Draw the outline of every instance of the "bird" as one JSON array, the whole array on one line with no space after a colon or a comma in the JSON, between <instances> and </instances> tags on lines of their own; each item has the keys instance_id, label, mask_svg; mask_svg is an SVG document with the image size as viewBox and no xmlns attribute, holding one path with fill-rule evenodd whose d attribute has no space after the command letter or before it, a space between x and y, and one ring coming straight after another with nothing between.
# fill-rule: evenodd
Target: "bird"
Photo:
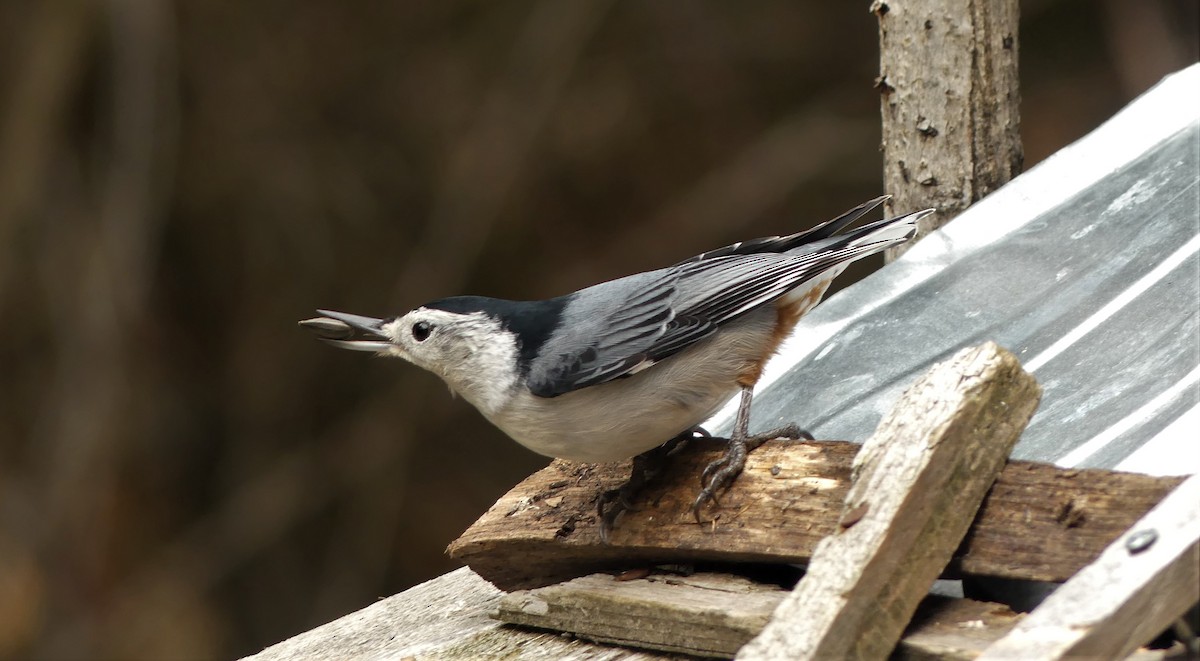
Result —
<instances>
[{"instance_id":1,"label":"bird","mask_svg":"<svg viewBox=\"0 0 1200 661\"><path fill-rule=\"evenodd\" d=\"M743 469L748 453L772 437L812 438L795 424L751 436L749 422L754 387L768 362L802 317L819 303L833 279L852 262L909 240L931 208L873 222L839 233L889 198L881 195L806 231L739 242L692 257L672 266L622 277L549 299L522 301L476 296L456 296L432 301L397 316L377 318L323 309L299 324L333 346L401 358L441 377L449 387L516 442L541 455L581 462L614 462L634 458L632 476L622 488L605 491L598 499L601 537L606 541L621 512L632 508L632 497L657 471L663 460L691 438L707 434L699 426L737 395L741 397L725 453L703 471L692 512L699 523L702 508L730 486Z\"/></svg>"}]
</instances>

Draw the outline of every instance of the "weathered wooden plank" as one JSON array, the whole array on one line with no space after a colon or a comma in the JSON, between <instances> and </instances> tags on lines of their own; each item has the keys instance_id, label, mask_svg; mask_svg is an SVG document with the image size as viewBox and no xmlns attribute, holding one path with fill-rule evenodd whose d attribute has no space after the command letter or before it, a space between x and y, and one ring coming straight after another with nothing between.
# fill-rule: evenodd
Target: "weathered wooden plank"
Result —
<instances>
[{"instance_id":1,"label":"weathered wooden plank","mask_svg":"<svg viewBox=\"0 0 1200 661\"><path fill-rule=\"evenodd\" d=\"M952 567L962 573L1054 582L1062 582L1098 557L1105 547L1124 532L1184 480L1181 476L1160 477L1095 469L1065 469L1042 463L1010 461L993 487Z\"/></svg>"},{"instance_id":2,"label":"weathered wooden plank","mask_svg":"<svg viewBox=\"0 0 1200 661\"><path fill-rule=\"evenodd\" d=\"M486 579L507 590L539 586L609 568L673 562L792 562L806 560L819 537L831 532L835 523L828 513L837 509L849 480L850 463L859 446L849 443L771 442L750 453L744 472L721 498L722 507L707 511L713 521L700 527L689 510L699 488L699 476L705 465L722 454L724 442L698 442L677 455L635 503L638 510L625 513L618 521L608 545L600 542L595 500L602 491L620 485L628 476L629 465L579 464L557 460L507 493L448 549L451 557L465 562Z\"/></svg>"},{"instance_id":3,"label":"weathered wooden plank","mask_svg":"<svg viewBox=\"0 0 1200 661\"><path fill-rule=\"evenodd\" d=\"M497 617L505 622L570 633L600 642L703 656L731 656L765 626L774 609L787 593L777 586L758 583L743 577L726 574L701 573L690 576L656 575L624 581L606 574L595 574L532 590L513 592L500 600Z\"/></svg>"},{"instance_id":4,"label":"weathered wooden plank","mask_svg":"<svg viewBox=\"0 0 1200 661\"><path fill-rule=\"evenodd\" d=\"M595 512L597 494L622 483L628 477L629 464L578 464L559 460L521 482L498 502L449 547L449 553L501 588L510 590L545 585L601 570L649 564L689 562L739 562L806 563L818 541L835 530L837 515L848 489L851 463L860 446L842 441L800 442L774 441L750 453L745 472L721 499L722 507L711 511L712 524L697 526L689 510L702 468L721 454L723 443L700 442L678 454L636 504L639 509L622 516L608 546L600 543ZM951 569L971 574L1044 581L1064 581L1095 557L1183 479L1096 470L1064 470L1045 464L1009 461L987 497Z\"/></svg>"},{"instance_id":5,"label":"weathered wooden plank","mask_svg":"<svg viewBox=\"0 0 1200 661\"><path fill-rule=\"evenodd\" d=\"M598 661L642 661L683 658L673 654L596 645L584 640L536 630L512 627L489 617L504 599L504 594L464 567L370 605L358 611L284 641L246 659L256 661L353 661L373 659L502 659ZM932 598L922 605L911 630L897 649L896 659L903 661L956 661L974 658L984 647L1010 628L1017 617L1000 604ZM1163 661L1163 655L1140 653L1135 661ZM658 600L665 608L675 601L668 591ZM772 604L760 618L764 621L773 608ZM783 599L783 590L778 590L776 599ZM588 621L587 613L576 619ZM659 581L666 588L675 587Z\"/></svg>"},{"instance_id":6,"label":"weathered wooden plank","mask_svg":"<svg viewBox=\"0 0 1200 661\"><path fill-rule=\"evenodd\" d=\"M567 659L577 661L646 661L678 658L674 655L598 646L552 634L512 629L489 617L503 594L467 568L462 568L267 648L245 661L350 661L374 659Z\"/></svg>"},{"instance_id":7,"label":"weathered wooden plank","mask_svg":"<svg viewBox=\"0 0 1200 661\"><path fill-rule=\"evenodd\" d=\"M972 661L989 645L1012 629L1023 616L1014 612L1007 605L972 600L930 596L921 603L909 627L891 657L892 661Z\"/></svg>"},{"instance_id":8,"label":"weathered wooden plank","mask_svg":"<svg viewBox=\"0 0 1200 661\"><path fill-rule=\"evenodd\" d=\"M1100 557L1053 593L1007 636L989 648L980 659L995 661L1010 659L1120 658L1156 635L1200 599L1200 476L1193 475L1106 549Z\"/></svg>"},{"instance_id":9,"label":"weathered wooden plank","mask_svg":"<svg viewBox=\"0 0 1200 661\"><path fill-rule=\"evenodd\" d=\"M624 582L606 574L596 574L537 589L511 593L500 600L497 617L503 621L541 629L564 631L599 642L684 653L699 656L730 657L761 630L788 592L779 587L728 574L701 573L686 577L661 573ZM914 622L897 649L897 659L953 661L972 659L1013 627L1020 617L1001 604L929 596L921 605Z\"/></svg>"},{"instance_id":10,"label":"weathered wooden plank","mask_svg":"<svg viewBox=\"0 0 1200 661\"><path fill-rule=\"evenodd\" d=\"M878 659L890 654L920 603L961 542L980 505L1039 403L1042 389L1014 355L991 342L963 350L928 371L902 395L854 460L854 480L846 498L838 530L818 543L805 576L779 606L765 629L739 652L738 658L762 660L807 659Z\"/></svg>"},{"instance_id":11,"label":"weathered wooden plank","mask_svg":"<svg viewBox=\"0 0 1200 661\"><path fill-rule=\"evenodd\" d=\"M1025 616L1014 612L1005 605L968 599L953 599L931 596L922 603L915 616L912 625L891 656L891 661L975 661L985 649L1012 630ZM1124 661L1182 661L1188 657L1182 645L1178 645L1164 650L1139 649L1126 657ZM1015 657L1007 661L1019 661Z\"/></svg>"},{"instance_id":12,"label":"weathered wooden plank","mask_svg":"<svg viewBox=\"0 0 1200 661\"><path fill-rule=\"evenodd\" d=\"M1019 128L1018 33L1018 0L980 0L965 5L957 0L875 0L871 9L879 18L881 54L877 87L881 94L882 140L885 191L893 196L887 211L936 207L940 213L921 222L917 239L951 219L1020 172L1023 159ZM912 241L887 251L889 261L916 243Z\"/></svg>"}]
</instances>

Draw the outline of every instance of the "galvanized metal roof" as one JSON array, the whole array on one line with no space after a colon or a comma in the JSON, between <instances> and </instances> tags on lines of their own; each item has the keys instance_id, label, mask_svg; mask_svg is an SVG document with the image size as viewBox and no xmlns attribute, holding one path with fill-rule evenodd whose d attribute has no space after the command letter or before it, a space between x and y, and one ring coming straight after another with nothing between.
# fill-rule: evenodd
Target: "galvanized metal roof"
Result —
<instances>
[{"instance_id":1,"label":"galvanized metal roof","mask_svg":"<svg viewBox=\"0 0 1200 661\"><path fill-rule=\"evenodd\" d=\"M1200 472L1200 63L1165 79L1098 129L1009 183L915 246L895 262L832 297L806 317L764 377L755 400L752 430L796 420L819 438L865 440L901 392L932 364L965 347L992 340L1014 352L1045 388L1041 406L1013 452L1014 458L1051 462L1070 467L1104 467L1162 475ZM715 417L711 429L728 429L732 404Z\"/></svg>"}]
</instances>

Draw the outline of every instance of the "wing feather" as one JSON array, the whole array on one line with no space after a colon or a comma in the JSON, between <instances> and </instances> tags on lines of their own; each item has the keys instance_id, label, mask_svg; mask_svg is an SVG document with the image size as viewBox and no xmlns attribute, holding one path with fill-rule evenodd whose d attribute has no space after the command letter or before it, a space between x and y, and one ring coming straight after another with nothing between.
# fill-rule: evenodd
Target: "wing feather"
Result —
<instances>
[{"instance_id":1,"label":"wing feather","mask_svg":"<svg viewBox=\"0 0 1200 661\"><path fill-rule=\"evenodd\" d=\"M767 252L744 253L753 242L727 247L663 270L630 276L578 291L563 313L571 332L559 332L542 348L530 369L528 381L531 392L540 397L551 397L634 374L697 343L748 312L775 301L797 287L835 267L907 239L905 224L893 231L885 230L891 222L915 224L916 214L874 223L842 236L827 237L877 204L882 199L871 201L826 224L794 236L759 241ZM773 252L785 240L794 241L798 235L816 243L809 251L796 247L789 253Z\"/></svg>"}]
</instances>

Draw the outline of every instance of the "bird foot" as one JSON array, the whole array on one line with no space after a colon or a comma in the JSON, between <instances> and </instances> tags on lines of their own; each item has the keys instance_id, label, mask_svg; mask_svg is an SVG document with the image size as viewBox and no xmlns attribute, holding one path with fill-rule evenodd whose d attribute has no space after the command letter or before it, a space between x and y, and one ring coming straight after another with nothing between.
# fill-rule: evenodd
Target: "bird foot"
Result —
<instances>
[{"instance_id":1,"label":"bird foot","mask_svg":"<svg viewBox=\"0 0 1200 661\"><path fill-rule=\"evenodd\" d=\"M600 496L597 502L597 510L600 520L600 531L601 541L606 544L618 518L624 511L638 511L633 503L636 497L648 482L658 474L666 463L667 459L677 453L693 438L707 438L711 435L702 428L697 427L675 437L658 447L654 448L635 457L629 480L617 488L606 490Z\"/></svg>"},{"instance_id":2,"label":"bird foot","mask_svg":"<svg viewBox=\"0 0 1200 661\"><path fill-rule=\"evenodd\" d=\"M792 440L813 440L813 436L794 423L783 427L741 439L735 437L728 440L727 450L722 457L710 463L703 471L700 479L702 488L692 506L692 511L697 523L702 523L701 510L710 501L719 508L718 494L726 490L743 471L748 453L757 448L767 441L778 438L784 438Z\"/></svg>"}]
</instances>

